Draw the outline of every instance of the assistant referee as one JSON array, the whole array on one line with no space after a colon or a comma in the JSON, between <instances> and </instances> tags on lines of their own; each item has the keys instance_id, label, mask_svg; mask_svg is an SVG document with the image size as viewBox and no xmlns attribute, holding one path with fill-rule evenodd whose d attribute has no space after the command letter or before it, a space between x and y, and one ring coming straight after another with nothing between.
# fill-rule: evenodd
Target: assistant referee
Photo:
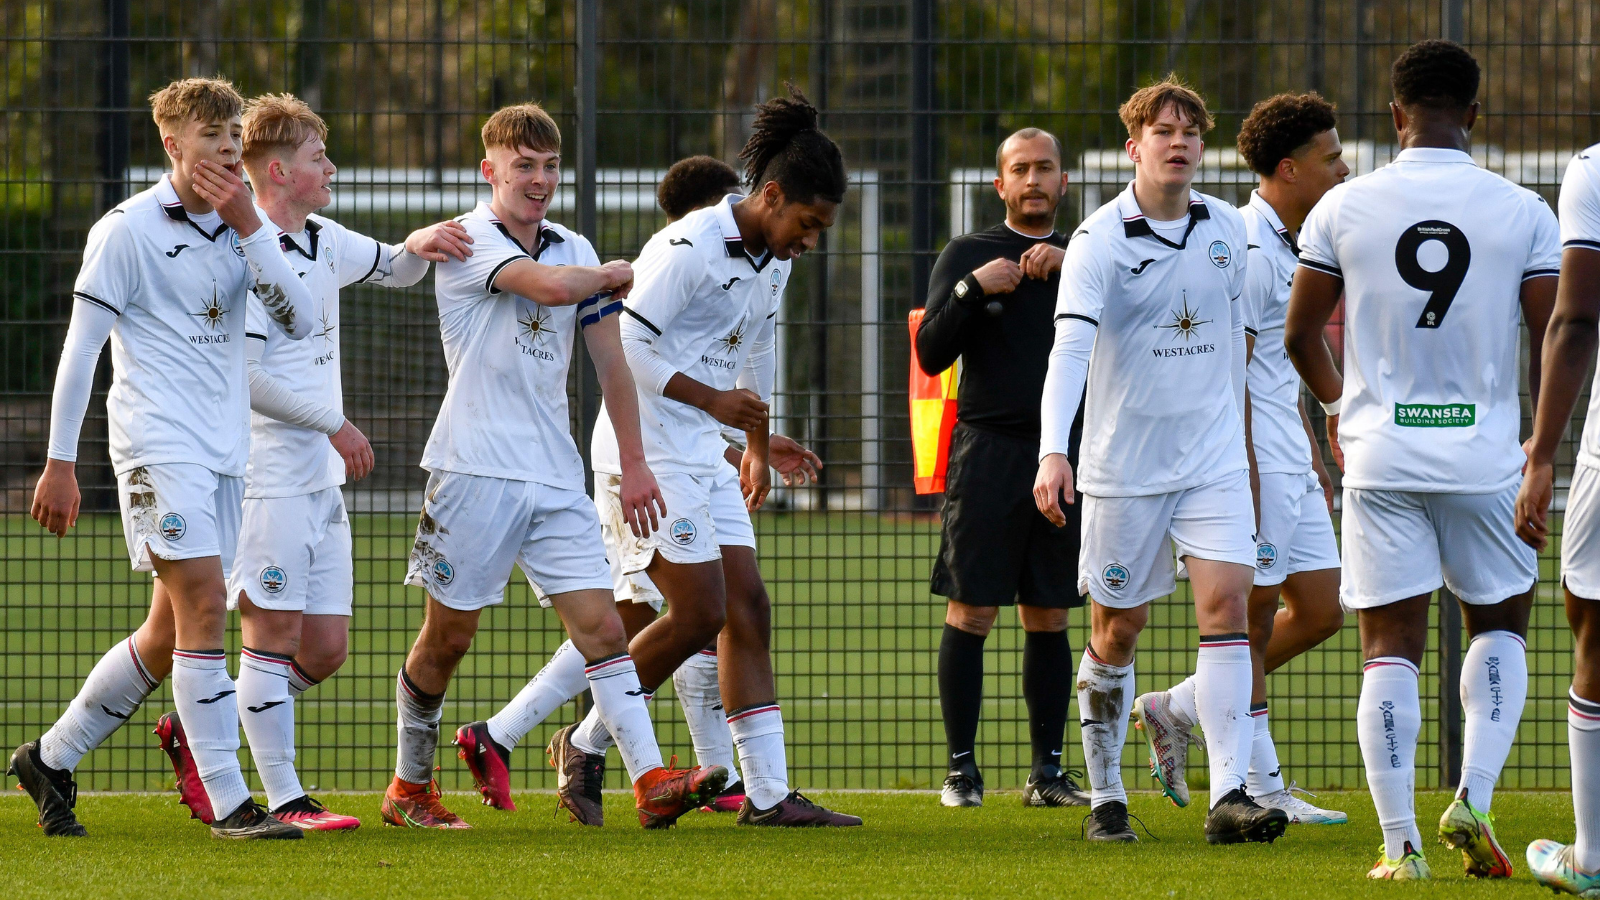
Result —
<instances>
[{"instance_id":1,"label":"assistant referee","mask_svg":"<svg viewBox=\"0 0 1600 900\"><path fill-rule=\"evenodd\" d=\"M1066 238L1054 230L1055 214L1066 188L1060 141L1044 130L1028 127L1009 136L997 149L995 188L1007 207L1004 224L951 239L931 273L925 316L915 339L921 367L932 376L962 359L957 425L951 439L939 555L933 568L930 590L949 599L938 660L939 685L950 767L940 798L944 806L982 806L984 783L973 754L982 698L983 646L1002 606L1016 605L1025 634L1022 687L1028 710L1033 759L1022 802L1031 806L1087 805L1088 797L1060 766L1074 667L1066 631L1069 609L1084 605L1076 589L1079 542L1078 505L1067 506L1067 525L1054 527L1038 512L1032 497L1040 437L1040 403L1054 331L1053 319ZM1073 427L1071 458L1076 459L1082 412Z\"/></svg>"}]
</instances>

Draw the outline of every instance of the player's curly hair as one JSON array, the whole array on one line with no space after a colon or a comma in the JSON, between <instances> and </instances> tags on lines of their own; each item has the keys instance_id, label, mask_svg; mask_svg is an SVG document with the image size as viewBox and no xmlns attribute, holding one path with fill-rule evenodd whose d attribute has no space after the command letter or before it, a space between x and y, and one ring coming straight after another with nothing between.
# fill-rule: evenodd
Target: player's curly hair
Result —
<instances>
[{"instance_id":1,"label":"player's curly hair","mask_svg":"<svg viewBox=\"0 0 1600 900\"><path fill-rule=\"evenodd\" d=\"M1413 44L1395 60L1392 70L1392 87L1396 102L1403 107L1420 107L1444 110L1461 110L1471 105L1476 100L1481 74L1479 64L1469 51L1455 42L1439 39L1430 39Z\"/></svg>"},{"instance_id":2,"label":"player's curly hair","mask_svg":"<svg viewBox=\"0 0 1600 900\"><path fill-rule=\"evenodd\" d=\"M842 203L847 185L845 169L838 146L818 127L818 111L793 84L787 84L789 97L777 97L757 105L752 134L737 157L745 163L746 180L753 191L769 181L776 182L789 201L810 203L819 197L833 203Z\"/></svg>"},{"instance_id":3,"label":"player's curly hair","mask_svg":"<svg viewBox=\"0 0 1600 900\"><path fill-rule=\"evenodd\" d=\"M1252 171L1263 176L1273 175L1282 159L1292 156L1318 135L1337 126L1335 106L1314 91L1300 94L1282 93L1258 102L1243 123L1237 139L1237 149Z\"/></svg>"},{"instance_id":4,"label":"player's curly hair","mask_svg":"<svg viewBox=\"0 0 1600 900\"><path fill-rule=\"evenodd\" d=\"M727 194L738 189L740 182L739 175L725 162L710 156L699 155L680 160L671 166L658 186L657 195L658 203L671 220L676 221L695 209L717 203Z\"/></svg>"}]
</instances>

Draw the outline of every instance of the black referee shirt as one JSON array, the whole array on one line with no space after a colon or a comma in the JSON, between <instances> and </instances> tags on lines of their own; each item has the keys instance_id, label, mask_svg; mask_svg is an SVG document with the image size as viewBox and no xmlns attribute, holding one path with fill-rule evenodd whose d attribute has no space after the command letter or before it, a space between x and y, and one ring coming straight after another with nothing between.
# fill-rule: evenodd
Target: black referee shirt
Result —
<instances>
[{"instance_id":1,"label":"black referee shirt","mask_svg":"<svg viewBox=\"0 0 1600 900\"><path fill-rule=\"evenodd\" d=\"M968 280L965 298L956 296L957 285L975 270L998 257L1018 261L1025 251L1041 241L1063 248L1068 240L1056 231L1044 238L1027 237L1003 224L952 239L938 257L931 274L925 315L915 339L921 367L931 375L947 369L960 356L963 364L958 392L958 420L980 429L1037 441L1040 434L1040 404L1054 333L1053 319L1060 282L1059 269L1044 280L1025 276L1009 294L984 295L974 280ZM1082 404L1073 426L1071 446L1075 457L1082 426ZM995 299L1004 307L998 317L988 314L986 304Z\"/></svg>"}]
</instances>

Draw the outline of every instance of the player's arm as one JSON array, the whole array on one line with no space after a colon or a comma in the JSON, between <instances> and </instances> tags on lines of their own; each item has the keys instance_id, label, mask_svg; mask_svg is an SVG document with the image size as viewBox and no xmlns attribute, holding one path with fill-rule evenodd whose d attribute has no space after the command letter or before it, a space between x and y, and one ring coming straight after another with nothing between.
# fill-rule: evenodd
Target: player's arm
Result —
<instances>
[{"instance_id":1,"label":"player's arm","mask_svg":"<svg viewBox=\"0 0 1600 900\"><path fill-rule=\"evenodd\" d=\"M936 262L930 277L924 315L916 336L917 358L922 369L929 375L937 375L953 365L964 349L971 318L985 306L987 296L1011 292L1021 280L1022 270L1018 263L1002 258L990 260L970 271L961 271L973 261L958 243L954 248L947 246Z\"/></svg>"},{"instance_id":2,"label":"player's arm","mask_svg":"<svg viewBox=\"0 0 1600 900\"><path fill-rule=\"evenodd\" d=\"M1516 502L1516 528L1522 540L1542 550L1548 539L1548 512L1552 495L1554 457L1569 424L1586 373L1600 343L1600 249L1570 245L1563 251L1560 279L1536 278L1523 283L1524 315L1528 316L1526 303L1529 287L1556 281L1554 307L1542 340L1542 369L1549 374L1538 393L1532 435L1527 445L1528 458L1523 483ZM1530 380L1533 376L1533 364L1530 359ZM1530 332L1534 322L1529 318Z\"/></svg>"},{"instance_id":3,"label":"player's arm","mask_svg":"<svg viewBox=\"0 0 1600 900\"><path fill-rule=\"evenodd\" d=\"M770 406L776 375L775 328L776 308L758 327L737 382L737 388L753 392L766 405ZM746 446L740 465L741 490L749 510L753 512L762 506L771 488L769 419L764 415L756 429L746 429Z\"/></svg>"},{"instance_id":4,"label":"player's arm","mask_svg":"<svg viewBox=\"0 0 1600 900\"><path fill-rule=\"evenodd\" d=\"M254 282L253 293L260 299L270 319L291 339L300 340L312 333L321 311L318 299L298 276L283 255L276 228L267 226L257 213L251 191L239 176L209 160L202 160L196 171L193 184L197 194L216 209L223 222L234 230Z\"/></svg>"},{"instance_id":5,"label":"player's arm","mask_svg":"<svg viewBox=\"0 0 1600 900\"><path fill-rule=\"evenodd\" d=\"M375 454L366 436L337 410L296 393L270 374L260 362L266 345L266 334L246 328L246 357L251 409L255 412L276 420L317 431L326 435L345 463L347 477L354 482L365 478L375 466ZM261 327L254 317L257 304L252 303L252 322Z\"/></svg>"},{"instance_id":6,"label":"player's arm","mask_svg":"<svg viewBox=\"0 0 1600 900\"><path fill-rule=\"evenodd\" d=\"M621 472L620 496L623 516L636 537L647 537L658 528L659 518L666 515L667 510L657 482L646 461L642 442L636 386L621 342L619 317L622 301L606 299L580 308L579 321L589 354L594 363L607 410L617 438Z\"/></svg>"},{"instance_id":7,"label":"player's arm","mask_svg":"<svg viewBox=\"0 0 1600 900\"><path fill-rule=\"evenodd\" d=\"M1039 466L1033 490L1036 507L1048 520L1059 527L1066 524L1061 502L1075 503L1074 473L1068 457L1073 423L1084 394L1091 354L1097 335L1107 280L1102 263L1095 258L1094 235L1084 234L1069 244L1063 268L1055 318L1055 333L1041 399L1041 434Z\"/></svg>"},{"instance_id":8,"label":"player's arm","mask_svg":"<svg viewBox=\"0 0 1600 900\"><path fill-rule=\"evenodd\" d=\"M1331 476L1327 470L1322 458L1320 446L1311 423L1302 396L1297 405L1300 418L1309 443L1312 467L1324 492L1329 512L1333 513L1333 486Z\"/></svg>"},{"instance_id":9,"label":"player's arm","mask_svg":"<svg viewBox=\"0 0 1600 900\"><path fill-rule=\"evenodd\" d=\"M599 266L550 266L539 263L530 258L520 258L502 267L492 283L497 290L512 293L542 305L555 307L576 305L604 292L609 292L619 300L627 296L633 282L632 266L624 260L615 260Z\"/></svg>"},{"instance_id":10,"label":"player's arm","mask_svg":"<svg viewBox=\"0 0 1600 900\"><path fill-rule=\"evenodd\" d=\"M75 303L53 390L48 451L45 469L37 485L31 508L31 516L49 532L61 538L76 523L81 501L75 473L79 436L92 391L95 370L100 353L118 317L118 312L102 303L79 296Z\"/></svg>"}]
</instances>

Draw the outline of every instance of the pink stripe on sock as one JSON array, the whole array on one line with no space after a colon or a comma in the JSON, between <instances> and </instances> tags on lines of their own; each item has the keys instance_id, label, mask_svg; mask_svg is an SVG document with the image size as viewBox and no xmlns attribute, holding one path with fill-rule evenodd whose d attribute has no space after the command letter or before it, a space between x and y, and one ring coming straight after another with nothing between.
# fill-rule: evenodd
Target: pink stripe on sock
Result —
<instances>
[{"instance_id":1,"label":"pink stripe on sock","mask_svg":"<svg viewBox=\"0 0 1600 900\"><path fill-rule=\"evenodd\" d=\"M732 723L761 713L770 712L777 712L781 708L776 704L771 704L740 711L732 716L728 717L728 722Z\"/></svg>"},{"instance_id":2,"label":"pink stripe on sock","mask_svg":"<svg viewBox=\"0 0 1600 900\"><path fill-rule=\"evenodd\" d=\"M158 682L149 674L142 662L135 646L134 641L130 638L127 642L131 657L137 671L140 676L152 690L158 686Z\"/></svg>"},{"instance_id":3,"label":"pink stripe on sock","mask_svg":"<svg viewBox=\"0 0 1600 900\"><path fill-rule=\"evenodd\" d=\"M601 671L620 664L627 663L632 664L631 656L627 655L623 655L585 668L585 675L592 675Z\"/></svg>"}]
</instances>

